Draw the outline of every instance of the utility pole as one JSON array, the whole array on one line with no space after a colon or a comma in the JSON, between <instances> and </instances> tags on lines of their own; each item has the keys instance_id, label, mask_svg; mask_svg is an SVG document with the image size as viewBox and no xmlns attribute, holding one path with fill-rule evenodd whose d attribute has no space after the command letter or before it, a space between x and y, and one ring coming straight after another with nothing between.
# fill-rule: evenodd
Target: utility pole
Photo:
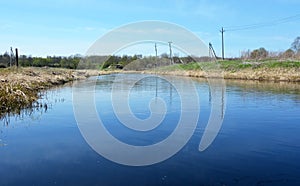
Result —
<instances>
[{"instance_id":1,"label":"utility pole","mask_svg":"<svg viewBox=\"0 0 300 186\"><path fill-rule=\"evenodd\" d=\"M170 55L170 65L173 64L172 55L172 45L171 47L172 42L170 41L171 42L167 42L169 43Z\"/></svg>"},{"instance_id":2,"label":"utility pole","mask_svg":"<svg viewBox=\"0 0 300 186\"><path fill-rule=\"evenodd\" d=\"M222 28L220 31L222 35L222 58L224 61L225 56L224 58L224 33L225 31L223 27Z\"/></svg>"},{"instance_id":3,"label":"utility pole","mask_svg":"<svg viewBox=\"0 0 300 186\"><path fill-rule=\"evenodd\" d=\"M155 47L156 59L157 57L157 44L155 42Z\"/></svg>"},{"instance_id":4,"label":"utility pole","mask_svg":"<svg viewBox=\"0 0 300 186\"><path fill-rule=\"evenodd\" d=\"M156 56L155 61L155 66L156 68L158 64L157 63L157 59L158 61L157 56L158 58L157 53L157 44L155 42L155 52Z\"/></svg>"}]
</instances>

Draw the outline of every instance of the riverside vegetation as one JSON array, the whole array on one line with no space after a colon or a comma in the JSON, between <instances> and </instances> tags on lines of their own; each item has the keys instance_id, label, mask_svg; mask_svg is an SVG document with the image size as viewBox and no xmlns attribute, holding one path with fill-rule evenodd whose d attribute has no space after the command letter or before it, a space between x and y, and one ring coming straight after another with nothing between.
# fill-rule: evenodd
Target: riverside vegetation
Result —
<instances>
[{"instance_id":1,"label":"riverside vegetation","mask_svg":"<svg viewBox=\"0 0 300 186\"><path fill-rule=\"evenodd\" d=\"M231 60L227 61L221 61L212 63L208 62L198 63L200 62L194 62L187 64L177 64L172 66L168 66L159 68L155 71L151 70L150 73L154 73L177 75L195 77L208 77L208 72L213 68L219 68L219 72L222 72L222 76L226 79L256 80L263 81L273 81L277 82L279 81L300 82L300 61L284 61L276 60L254 61Z\"/></svg>"},{"instance_id":2,"label":"riverside vegetation","mask_svg":"<svg viewBox=\"0 0 300 186\"><path fill-rule=\"evenodd\" d=\"M21 109L32 107L34 103L39 97L39 92L52 86L59 85L75 80L84 79L89 76L94 75L116 73L155 73L163 75L170 75L196 77L207 77L212 74L211 69L217 69L217 77L228 79L256 80L263 81L275 81L300 82L300 61L297 59L291 60L269 59L240 59L213 61L209 58L195 59L190 57L180 58L173 57L173 65L170 65L170 60L166 54L157 58L153 57L147 57L139 58L136 56L131 57L127 56L119 57L115 56L105 57L106 61L100 56L93 56L88 58L82 59L84 63L80 63L81 67L78 67L78 58L70 58L68 67L83 69L97 69L95 70L80 70L45 67L23 67L17 68L13 67L0 69L0 118L7 113L20 113ZM99 64L99 59L106 62ZM49 61L57 58L47 58Z\"/></svg>"},{"instance_id":3,"label":"riverside vegetation","mask_svg":"<svg viewBox=\"0 0 300 186\"><path fill-rule=\"evenodd\" d=\"M19 114L21 109L33 107L35 102L40 96L39 92L46 89L56 85L61 85L70 81L84 79L89 76L94 75L98 75L97 71L78 70L51 68L40 68L30 67L28 68L8 68L0 69L0 108L0 118L6 114L6 113Z\"/></svg>"}]
</instances>

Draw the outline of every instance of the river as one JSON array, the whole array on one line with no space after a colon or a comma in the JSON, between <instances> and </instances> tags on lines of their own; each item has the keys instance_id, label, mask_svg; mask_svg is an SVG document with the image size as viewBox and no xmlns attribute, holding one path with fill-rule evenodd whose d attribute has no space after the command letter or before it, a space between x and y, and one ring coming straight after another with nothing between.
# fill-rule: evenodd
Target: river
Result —
<instances>
[{"instance_id":1,"label":"river","mask_svg":"<svg viewBox=\"0 0 300 186\"><path fill-rule=\"evenodd\" d=\"M197 116L195 127L184 145L173 155L158 162L143 166L134 166L122 164L122 158L131 154L118 154L119 163L110 158L116 154L103 155L99 154L96 148L92 147L82 128L77 125L78 118L74 114L74 87L67 85L51 89L44 93L39 101L43 106L30 111L26 110L18 116L8 116L1 119L0 136L0 185L300 185L300 84L294 83L284 83L226 80L226 88L222 94L218 94L221 126L212 142L203 150L199 150L199 144L204 135L212 110L212 94L210 85L206 79L195 79L190 79L199 98L190 97L189 104L199 102L199 109L189 110L190 118ZM157 144L172 135L181 119L182 110L185 106L181 102L184 95L190 95L192 91L189 86L182 84L181 78L172 78L173 83L179 82L184 88L179 90L165 78L138 74L118 74L95 77L90 78L97 81L94 87L94 107L108 132L118 140L137 148ZM113 99L112 90L116 100L123 98L121 92L125 90L117 86L114 89L115 78L119 76L137 78L142 79L135 83L128 95L128 105L136 119L144 120L152 116L149 107L150 102L156 103L157 98L162 102L166 112L159 126L153 126L152 130L142 131L133 130L126 126L122 125L115 106L111 103ZM82 95L86 95L86 86L91 86L87 81L76 82ZM89 113L82 113L88 122L95 121L89 117ZM156 149L158 157L167 149ZM175 146L180 141L173 141L169 146ZM152 158L149 154L140 154L145 157ZM116 144L103 144L111 147Z\"/></svg>"}]
</instances>

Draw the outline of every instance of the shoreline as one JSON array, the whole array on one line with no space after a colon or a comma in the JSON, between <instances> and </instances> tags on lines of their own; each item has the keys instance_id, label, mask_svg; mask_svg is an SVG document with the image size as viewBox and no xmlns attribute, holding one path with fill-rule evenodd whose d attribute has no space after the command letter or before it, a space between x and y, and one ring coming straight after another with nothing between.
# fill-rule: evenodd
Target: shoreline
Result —
<instances>
[{"instance_id":1,"label":"shoreline","mask_svg":"<svg viewBox=\"0 0 300 186\"><path fill-rule=\"evenodd\" d=\"M187 77L204 78L212 77L213 78L222 78L230 80L244 80L278 82L300 82L300 69L295 69L293 68L289 69L281 68L277 68L269 69L266 68L262 69L245 69L233 71L220 71L221 74L217 74L216 72L208 73L202 70L184 70L180 69L172 71L166 70L160 70L154 71L156 70L133 71L108 71L104 73L102 71L100 72L104 74L119 73L134 73L149 74L170 75Z\"/></svg>"},{"instance_id":2,"label":"shoreline","mask_svg":"<svg viewBox=\"0 0 300 186\"><path fill-rule=\"evenodd\" d=\"M117 73L132 73L149 74L170 75L187 77L200 78L214 77L232 80L248 80L264 82L300 82L300 68L260 68L254 69L250 68L233 70L223 70L221 74L206 73L205 71L197 69L198 70L191 70L176 68L171 70L157 69L153 69L140 71L112 70L105 71L91 70L79 70L55 68L26 67L24 68L12 68L0 69L0 119L8 113L19 114L22 109L33 107L33 103L40 97L39 94L42 90L46 90L52 87L60 85L77 80L83 80L91 76L103 75Z\"/></svg>"},{"instance_id":3,"label":"shoreline","mask_svg":"<svg viewBox=\"0 0 300 186\"><path fill-rule=\"evenodd\" d=\"M21 68L12 68L0 69L0 119L4 116L9 113L14 114L19 114L22 109L34 107L33 103L40 98L39 94L42 90L46 90L52 87L60 85L77 80L83 80L88 77L101 74L95 70L76 70L66 69L46 68L28 67L24 68L20 67Z\"/></svg>"}]
</instances>

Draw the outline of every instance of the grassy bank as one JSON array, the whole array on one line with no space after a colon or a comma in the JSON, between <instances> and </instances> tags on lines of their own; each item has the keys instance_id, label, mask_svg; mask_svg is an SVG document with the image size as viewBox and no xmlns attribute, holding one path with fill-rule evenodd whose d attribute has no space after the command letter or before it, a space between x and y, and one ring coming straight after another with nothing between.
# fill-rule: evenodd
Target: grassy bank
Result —
<instances>
[{"instance_id":1,"label":"grassy bank","mask_svg":"<svg viewBox=\"0 0 300 186\"><path fill-rule=\"evenodd\" d=\"M85 79L87 77L93 75L98 75L98 71L77 71L68 69L46 68L8 68L4 69L0 69L0 118L7 113L20 113L21 109L26 108L32 107L34 102L39 98L39 92L53 86L63 84L75 80Z\"/></svg>"},{"instance_id":2,"label":"grassy bank","mask_svg":"<svg viewBox=\"0 0 300 186\"><path fill-rule=\"evenodd\" d=\"M186 64L178 64L170 66L160 67L151 70L139 71L105 70L100 74L121 73L125 72L130 73L158 73L164 75L170 75L196 77L207 77L212 74L227 79L255 80L264 81L277 81L300 82L300 61L280 61L276 60L256 61L250 61L234 60L232 61L220 61L216 63L206 62L199 63L195 62ZM76 70L52 68L31 68L10 68L0 69L0 118L7 113L19 113L24 108L32 107L32 105L39 97L39 92L53 86L63 84L75 80L85 79L87 77L93 75L99 75L99 72L95 70Z\"/></svg>"},{"instance_id":3,"label":"grassy bank","mask_svg":"<svg viewBox=\"0 0 300 186\"><path fill-rule=\"evenodd\" d=\"M227 79L255 80L266 81L281 81L300 82L300 61L287 61L269 60L256 62L252 61L232 60L234 61L220 61L216 63L205 62L197 63L197 62L186 64L178 64L159 68L155 70L146 71L152 73L166 74L173 75L185 76L196 77L207 77L215 72L217 76L221 76ZM216 72L215 69L219 69Z\"/></svg>"}]
</instances>

